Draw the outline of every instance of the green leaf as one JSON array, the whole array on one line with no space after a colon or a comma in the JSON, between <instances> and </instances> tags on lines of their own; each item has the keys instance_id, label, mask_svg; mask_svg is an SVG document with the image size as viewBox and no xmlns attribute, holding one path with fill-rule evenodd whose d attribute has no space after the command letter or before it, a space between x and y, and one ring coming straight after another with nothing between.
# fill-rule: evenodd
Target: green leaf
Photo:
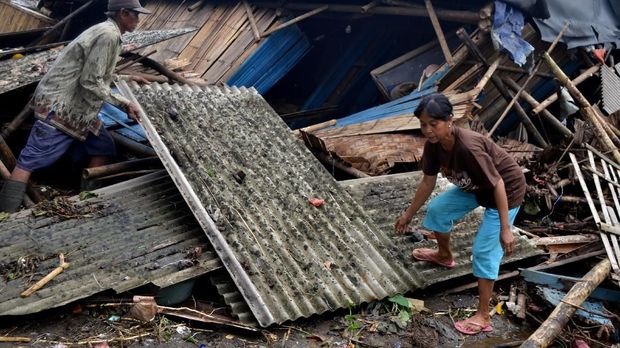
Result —
<instances>
[{"instance_id":1,"label":"green leaf","mask_svg":"<svg viewBox=\"0 0 620 348\"><path fill-rule=\"evenodd\" d=\"M524 208L525 212L529 215L534 215L538 214L541 210L539 206L538 206L536 202L529 200L525 202Z\"/></svg>"},{"instance_id":2,"label":"green leaf","mask_svg":"<svg viewBox=\"0 0 620 348\"><path fill-rule=\"evenodd\" d=\"M84 192L80 192L79 196L80 200L85 200L91 198L97 197L97 194L96 194L92 192L86 191L82 191Z\"/></svg>"},{"instance_id":3,"label":"green leaf","mask_svg":"<svg viewBox=\"0 0 620 348\"><path fill-rule=\"evenodd\" d=\"M7 219L10 215L9 213L4 212L0 212L0 222L1 222Z\"/></svg>"},{"instance_id":4,"label":"green leaf","mask_svg":"<svg viewBox=\"0 0 620 348\"><path fill-rule=\"evenodd\" d=\"M402 307L407 308L411 308L411 304L408 299L407 299L403 296L401 294L397 294L388 298L388 301L395 303Z\"/></svg>"},{"instance_id":5,"label":"green leaf","mask_svg":"<svg viewBox=\"0 0 620 348\"><path fill-rule=\"evenodd\" d=\"M411 318L411 316L408 311L404 310L401 310L399 314L400 319L405 323L409 322L409 321Z\"/></svg>"}]
</instances>

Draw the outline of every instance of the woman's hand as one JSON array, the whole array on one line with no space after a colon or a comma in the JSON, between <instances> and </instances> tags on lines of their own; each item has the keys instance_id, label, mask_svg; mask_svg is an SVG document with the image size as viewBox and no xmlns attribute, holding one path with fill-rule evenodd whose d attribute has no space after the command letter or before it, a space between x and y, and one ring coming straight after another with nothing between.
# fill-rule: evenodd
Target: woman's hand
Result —
<instances>
[{"instance_id":1,"label":"woman's hand","mask_svg":"<svg viewBox=\"0 0 620 348\"><path fill-rule=\"evenodd\" d=\"M397 233L402 234L406 233L406 232L411 221L413 216L406 211L397 219L397 220L395 224L395 229Z\"/></svg>"},{"instance_id":2,"label":"woman's hand","mask_svg":"<svg viewBox=\"0 0 620 348\"><path fill-rule=\"evenodd\" d=\"M500 234L500 241L506 255L511 255L514 250L516 242L515 241L514 237L510 228L502 228Z\"/></svg>"}]
</instances>

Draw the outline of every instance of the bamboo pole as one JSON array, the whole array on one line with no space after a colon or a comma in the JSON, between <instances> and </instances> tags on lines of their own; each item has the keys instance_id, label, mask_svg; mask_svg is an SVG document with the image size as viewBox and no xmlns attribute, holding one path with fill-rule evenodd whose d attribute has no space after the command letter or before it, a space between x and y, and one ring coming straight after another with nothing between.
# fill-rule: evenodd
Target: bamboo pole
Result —
<instances>
[{"instance_id":1,"label":"bamboo pole","mask_svg":"<svg viewBox=\"0 0 620 348\"><path fill-rule=\"evenodd\" d=\"M430 0L425 0L425 5L428 12L429 17L436 34L442 50L444 56L449 67L454 65L454 60L452 56L440 24L432 4Z\"/></svg>"},{"instance_id":2,"label":"bamboo pole","mask_svg":"<svg viewBox=\"0 0 620 348\"><path fill-rule=\"evenodd\" d=\"M545 141L519 103L514 104L518 116L530 135L534 138L535 143L543 147L547 147L547 142ZM486 59L464 29L460 28L457 32L457 36L462 40L472 54L474 56L488 68L490 65ZM493 74L492 80L497 89L504 98L509 102L513 97L504 84L499 76Z\"/></svg>"},{"instance_id":3,"label":"bamboo pole","mask_svg":"<svg viewBox=\"0 0 620 348\"><path fill-rule=\"evenodd\" d=\"M598 138L602 143L612 154L615 161L620 164L620 153L617 148L613 143L603 126L599 121L596 112L588 101L569 78L565 74L549 54L545 52L544 58L554 73L561 84L567 88L569 92L581 107L581 111L585 118L594 125L595 132Z\"/></svg>"},{"instance_id":4,"label":"bamboo pole","mask_svg":"<svg viewBox=\"0 0 620 348\"><path fill-rule=\"evenodd\" d=\"M552 343L554 339L563 329L577 309L574 305L581 305L598 285L609 275L611 268L611 264L609 259L604 259L593 268L578 282L574 285L564 298L562 302L556 306L554 310L550 315L528 339L523 342L521 348L547 347Z\"/></svg>"},{"instance_id":5,"label":"bamboo pole","mask_svg":"<svg viewBox=\"0 0 620 348\"><path fill-rule=\"evenodd\" d=\"M60 253L59 256L59 262L60 262L59 266L43 278L37 282L32 286L20 294L21 297L27 297L31 295L38 290L44 286L50 281L65 270L70 264L65 262L64 254Z\"/></svg>"},{"instance_id":6,"label":"bamboo pole","mask_svg":"<svg viewBox=\"0 0 620 348\"><path fill-rule=\"evenodd\" d=\"M597 73L601 66L596 65L591 67L574 79L573 78L572 82L575 86L579 84L592 76ZM535 114L539 113L550 105L558 99L558 94L554 93L546 99L540 102L539 106L535 107L531 112Z\"/></svg>"},{"instance_id":7,"label":"bamboo pole","mask_svg":"<svg viewBox=\"0 0 620 348\"><path fill-rule=\"evenodd\" d=\"M85 179L92 179L119 173L126 171L130 171L147 169L162 168L161 162L158 157L149 157L147 158L133 160L111 164L97 167L93 167L84 169L82 176Z\"/></svg>"},{"instance_id":8,"label":"bamboo pole","mask_svg":"<svg viewBox=\"0 0 620 348\"><path fill-rule=\"evenodd\" d=\"M547 110L543 109L540 116L548 122L553 128L559 132L565 137L573 137L573 133L552 114ZM520 97L529 104L533 108L539 105L538 101L527 92L522 90ZM516 92L519 88L519 85L515 81L505 75L502 79L505 84Z\"/></svg>"},{"instance_id":9,"label":"bamboo pole","mask_svg":"<svg viewBox=\"0 0 620 348\"><path fill-rule=\"evenodd\" d=\"M290 26L299 22L309 17L313 16L326 10L329 8L329 5L324 5L304 14L294 18L273 28L266 31L260 36L264 38L268 36L275 32Z\"/></svg>"},{"instance_id":10,"label":"bamboo pole","mask_svg":"<svg viewBox=\"0 0 620 348\"><path fill-rule=\"evenodd\" d=\"M538 71L542 64L543 60L541 58L537 63L533 70L533 73L531 73L523 84L518 90L510 102L506 107L503 112L497 120L495 124L488 133L487 136L491 137L496 130L512 108L519 98L521 94L535 75L534 73ZM550 54L556 46L563 35L568 28L569 25L567 21L564 26L555 39L546 51L546 54Z\"/></svg>"}]
</instances>

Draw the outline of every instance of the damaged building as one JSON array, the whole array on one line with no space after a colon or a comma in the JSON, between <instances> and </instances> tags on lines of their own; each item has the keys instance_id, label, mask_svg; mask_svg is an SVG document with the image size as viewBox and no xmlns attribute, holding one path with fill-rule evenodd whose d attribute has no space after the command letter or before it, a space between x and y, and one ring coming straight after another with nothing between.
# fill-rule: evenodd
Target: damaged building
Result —
<instances>
[{"instance_id":1,"label":"damaged building","mask_svg":"<svg viewBox=\"0 0 620 348\"><path fill-rule=\"evenodd\" d=\"M593 12L583 13L576 1L535 1L528 7L517 1L345 1L341 3L299 2L143 0L143 6L152 13L141 17L136 31L122 35L123 49L114 73L142 77L149 85L119 80L112 88L139 106L140 121L106 102L98 114L119 152L110 165L88 168L66 156L30 179L21 212L0 214L0 317L10 320L80 304L101 308L103 302L140 321L152 321L156 314L254 333L347 312L346 325L360 324L377 304L405 298L407 313L422 316L403 295L438 289L445 293L460 293L476 287L472 273L472 243L485 210L479 207L454 226L452 241L457 267L442 268L412 258L412 248L436 246L433 234L420 228L426 205L414 216L410 234L396 234L393 223L409 205L422 179L421 162L426 140L414 111L425 96L440 92L452 103L454 125L480 133L499 145L522 167L528 188L514 227L515 252L504 257L498 281L503 288L493 297L493 315L539 321L519 343L528 348L580 341L613 343L620 323L617 315L620 274L620 164L619 87L620 6L610 0L597 2ZM36 87L62 51L81 31L105 19L105 0L0 0L0 18L12 18L0 24L0 99L6 107L0 111L0 175L8 180L35 120L30 102ZM364 324L342 336L350 344L364 345L364 334L377 333ZM571 317L598 329L562 331ZM450 188L450 181L440 176L433 196ZM37 342L21 333L22 342ZM532 306L556 310L536 312ZM17 334L3 333L7 341Z\"/></svg>"}]
</instances>

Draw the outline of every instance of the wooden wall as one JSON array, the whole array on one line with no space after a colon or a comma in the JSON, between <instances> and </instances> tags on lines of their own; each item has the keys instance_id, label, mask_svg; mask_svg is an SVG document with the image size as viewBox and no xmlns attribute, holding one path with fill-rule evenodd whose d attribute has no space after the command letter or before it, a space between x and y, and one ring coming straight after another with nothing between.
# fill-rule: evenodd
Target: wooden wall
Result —
<instances>
[{"instance_id":1,"label":"wooden wall","mask_svg":"<svg viewBox=\"0 0 620 348\"><path fill-rule=\"evenodd\" d=\"M145 6L154 13L143 17L137 30L172 29L177 28L192 27L199 28L196 32L149 47L158 51L151 57L161 62L173 59L186 70L194 73L211 83L225 82L238 68L249 55L256 50L263 39L257 41L253 35L245 8L242 2L206 3L200 8L190 12L187 8L196 1L152 0ZM252 7L259 32L263 32L278 23L275 10Z\"/></svg>"},{"instance_id":2,"label":"wooden wall","mask_svg":"<svg viewBox=\"0 0 620 348\"><path fill-rule=\"evenodd\" d=\"M30 30L49 26L53 25L56 21L35 11L30 10L13 4L8 0L0 0L0 33L6 33Z\"/></svg>"}]
</instances>

